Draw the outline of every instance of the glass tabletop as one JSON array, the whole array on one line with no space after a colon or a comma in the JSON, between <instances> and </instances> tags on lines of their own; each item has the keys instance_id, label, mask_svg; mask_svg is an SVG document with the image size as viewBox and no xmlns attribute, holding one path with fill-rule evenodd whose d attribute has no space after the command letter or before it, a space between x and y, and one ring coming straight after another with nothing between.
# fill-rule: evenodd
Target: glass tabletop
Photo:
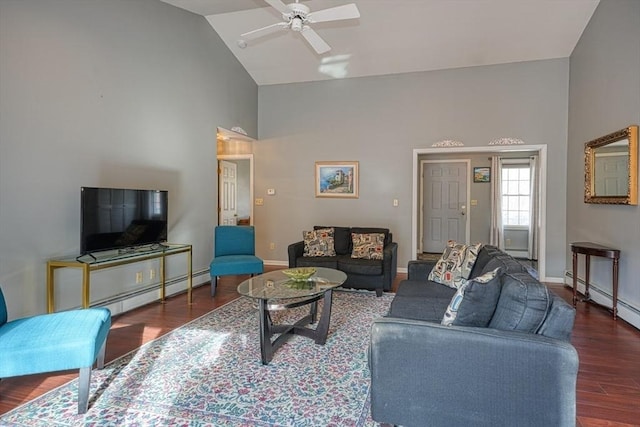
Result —
<instances>
[{"instance_id":1,"label":"glass tabletop","mask_svg":"<svg viewBox=\"0 0 640 427\"><path fill-rule=\"evenodd\" d=\"M327 268L318 267L315 274L306 280L300 281L295 281L286 276L281 270L277 270L259 275L243 281L238 287L238 293L251 298L268 300L275 299L282 299L305 298L312 297L324 293L326 290L340 286L347 278L346 274L338 270Z\"/></svg>"}]
</instances>

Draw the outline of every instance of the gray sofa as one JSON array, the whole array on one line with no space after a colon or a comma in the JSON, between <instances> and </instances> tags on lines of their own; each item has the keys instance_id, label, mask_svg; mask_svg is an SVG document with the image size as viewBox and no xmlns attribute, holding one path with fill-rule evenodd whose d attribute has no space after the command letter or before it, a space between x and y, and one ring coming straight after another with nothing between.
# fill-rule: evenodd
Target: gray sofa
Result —
<instances>
[{"instance_id":1,"label":"gray sofa","mask_svg":"<svg viewBox=\"0 0 640 427\"><path fill-rule=\"evenodd\" d=\"M304 257L304 241L299 241L288 246L288 258L289 268L300 267L323 267L337 269L347 274L347 279L342 286L350 288L374 290L379 297L385 291L390 291L394 280L397 274L397 243L393 242L392 233L385 228L343 227L331 226L314 226L314 230L330 228L334 228L334 241L336 256L310 257ZM351 233L365 234L370 233L381 233L385 235L383 254L383 260L367 259L351 259L352 245Z\"/></svg>"},{"instance_id":2,"label":"gray sofa","mask_svg":"<svg viewBox=\"0 0 640 427\"><path fill-rule=\"evenodd\" d=\"M435 262L411 261L408 266L408 279L400 283L388 315L375 321L372 327L369 359L371 374L371 414L376 422L407 426L576 426L576 383L579 357L570 340L575 314L573 308L530 275L522 265L508 255L492 246L484 246L479 252L477 260L469 277L473 278L500 267L498 278L489 285L477 287L470 300L466 292L458 311L459 325L444 326L440 323L456 289L426 280ZM473 326L478 320L482 323L489 322L484 326Z\"/></svg>"}]
</instances>

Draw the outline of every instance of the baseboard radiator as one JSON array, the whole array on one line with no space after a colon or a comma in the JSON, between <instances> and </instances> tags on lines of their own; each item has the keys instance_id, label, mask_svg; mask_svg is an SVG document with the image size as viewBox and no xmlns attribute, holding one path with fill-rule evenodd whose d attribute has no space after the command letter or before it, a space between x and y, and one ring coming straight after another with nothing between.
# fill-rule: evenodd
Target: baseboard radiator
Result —
<instances>
[{"instance_id":1,"label":"baseboard radiator","mask_svg":"<svg viewBox=\"0 0 640 427\"><path fill-rule=\"evenodd\" d=\"M618 295L618 316L632 325L640 330L640 307L635 306L623 300ZM590 281L590 285L589 287L591 299L598 303L608 307L612 307L612 295L610 291L604 289L597 284ZM564 284L572 289L573 283L573 276L572 272L567 270L565 273L565 279ZM584 280L578 276L577 283L578 292L583 295L585 291L585 284Z\"/></svg>"}]
</instances>

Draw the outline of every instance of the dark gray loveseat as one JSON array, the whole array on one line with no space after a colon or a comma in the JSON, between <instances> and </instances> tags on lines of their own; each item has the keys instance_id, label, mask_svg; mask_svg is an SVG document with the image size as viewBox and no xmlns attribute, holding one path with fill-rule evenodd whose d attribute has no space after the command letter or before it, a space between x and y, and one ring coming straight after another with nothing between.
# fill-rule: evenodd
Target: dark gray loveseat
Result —
<instances>
[{"instance_id":1,"label":"dark gray loveseat","mask_svg":"<svg viewBox=\"0 0 640 427\"><path fill-rule=\"evenodd\" d=\"M576 384L578 365L578 354L569 342L576 310L531 276L515 259L491 246L485 246L479 252L478 258L469 278L500 267L503 273L493 285L498 294L494 307L487 306L488 287L476 288L482 292L467 301L466 293L458 311L462 323L473 320L480 313L489 314L490 319L487 326L441 325L441 320L456 290L426 279L435 262L411 261L408 267L408 279L400 283L387 317L376 320L372 327L370 350L371 388L371 410L374 421L405 426L575 426Z\"/></svg>"},{"instance_id":2,"label":"dark gray loveseat","mask_svg":"<svg viewBox=\"0 0 640 427\"><path fill-rule=\"evenodd\" d=\"M347 279L342 286L350 288L375 290L377 295L381 296L384 291L390 291L397 272L397 243L393 242L392 233L385 228L343 227L329 226L314 226L314 230L330 228L334 228L334 241L336 256L310 257L304 257L304 241L299 241L288 246L288 254L289 268L300 267L323 267L337 269L347 274ZM351 258L352 248L352 233L364 234L371 233L381 233L385 235L383 254L383 260L369 259L357 259Z\"/></svg>"}]
</instances>

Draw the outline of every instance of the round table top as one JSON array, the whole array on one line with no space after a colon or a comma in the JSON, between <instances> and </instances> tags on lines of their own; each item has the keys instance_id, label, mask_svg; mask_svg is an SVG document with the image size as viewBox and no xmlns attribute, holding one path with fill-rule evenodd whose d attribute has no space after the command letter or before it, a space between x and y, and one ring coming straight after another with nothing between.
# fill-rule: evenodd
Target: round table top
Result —
<instances>
[{"instance_id":1,"label":"round table top","mask_svg":"<svg viewBox=\"0 0 640 427\"><path fill-rule=\"evenodd\" d=\"M308 279L303 281L295 281L286 276L281 270L277 270L259 275L246 280L239 284L237 290L241 295L256 299L262 299L266 300L279 299L310 298L321 294L328 290L339 286L343 284L347 278L346 274L338 270L321 267L317 267L315 274Z\"/></svg>"}]
</instances>

